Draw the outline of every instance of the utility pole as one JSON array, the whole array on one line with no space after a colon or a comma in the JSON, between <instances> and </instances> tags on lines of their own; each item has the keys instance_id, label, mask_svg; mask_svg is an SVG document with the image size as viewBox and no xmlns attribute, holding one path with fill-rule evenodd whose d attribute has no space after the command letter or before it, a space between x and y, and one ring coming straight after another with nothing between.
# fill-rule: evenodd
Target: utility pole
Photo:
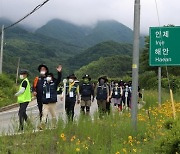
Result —
<instances>
[{"instance_id":1,"label":"utility pole","mask_svg":"<svg viewBox=\"0 0 180 154\"><path fill-rule=\"evenodd\" d=\"M135 132L136 130L137 132L137 112L138 94L138 87L139 81L138 83L139 73L139 50L140 28L140 0L135 0L134 9L134 32L133 49L133 55L132 72L132 101L131 99L132 105L132 111L131 115L132 119L132 126Z\"/></svg>"},{"instance_id":2,"label":"utility pole","mask_svg":"<svg viewBox=\"0 0 180 154\"><path fill-rule=\"evenodd\" d=\"M4 25L2 25L2 29L1 38L1 47L0 60L0 74L2 74L2 70L3 56L3 50L4 36Z\"/></svg>"},{"instance_id":3,"label":"utility pole","mask_svg":"<svg viewBox=\"0 0 180 154\"><path fill-rule=\"evenodd\" d=\"M17 84L19 72L20 60L20 56L18 59L17 71L16 74L16 86Z\"/></svg>"}]
</instances>

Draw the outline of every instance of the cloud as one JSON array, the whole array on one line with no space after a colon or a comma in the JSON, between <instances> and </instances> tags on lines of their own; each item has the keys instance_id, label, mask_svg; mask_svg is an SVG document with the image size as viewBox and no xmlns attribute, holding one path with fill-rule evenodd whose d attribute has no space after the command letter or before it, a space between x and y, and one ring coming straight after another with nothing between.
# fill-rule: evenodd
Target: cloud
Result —
<instances>
[{"instance_id":1,"label":"cloud","mask_svg":"<svg viewBox=\"0 0 180 154\"><path fill-rule=\"evenodd\" d=\"M40 27L41 26L50 20L54 18L58 18L69 21L76 24L81 25L92 25L98 20L114 19L126 25L132 29L133 28L134 6L134 0L51 0L39 10L22 22L25 24L32 25L36 27ZM18 20L26 14L30 12L33 8L45 0L0 0L0 17L6 17L14 21ZM180 7L180 0L156 0L158 5L158 10L160 22L160 26L170 24L180 25L180 18L178 18ZM159 26L155 0L142 0L141 3L141 32L148 32L148 28L151 26Z\"/></svg>"}]
</instances>

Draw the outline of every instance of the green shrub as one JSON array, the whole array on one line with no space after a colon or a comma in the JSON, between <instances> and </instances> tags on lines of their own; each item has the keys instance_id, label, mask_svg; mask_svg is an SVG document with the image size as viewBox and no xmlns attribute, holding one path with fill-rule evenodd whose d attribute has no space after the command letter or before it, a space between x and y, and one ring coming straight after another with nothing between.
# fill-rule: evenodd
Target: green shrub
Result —
<instances>
[{"instance_id":1,"label":"green shrub","mask_svg":"<svg viewBox=\"0 0 180 154\"><path fill-rule=\"evenodd\" d=\"M155 148L155 152L158 153L175 154L176 154L180 153L180 125L179 121L180 119L175 120L177 121L171 121L173 120L169 121L169 119L164 125L166 129L167 129L165 133L168 134L158 140L156 145Z\"/></svg>"},{"instance_id":2,"label":"green shrub","mask_svg":"<svg viewBox=\"0 0 180 154\"><path fill-rule=\"evenodd\" d=\"M16 91L16 88L14 82L10 79L8 75L3 74L1 75L0 76L0 107L2 107L16 102L16 97L15 99L14 95Z\"/></svg>"},{"instance_id":3,"label":"green shrub","mask_svg":"<svg viewBox=\"0 0 180 154\"><path fill-rule=\"evenodd\" d=\"M143 72L145 73L141 74L139 83L140 87L141 87L147 90L148 89L156 89L158 85L157 78L157 76L155 72L153 71L146 71L148 72Z\"/></svg>"}]
</instances>

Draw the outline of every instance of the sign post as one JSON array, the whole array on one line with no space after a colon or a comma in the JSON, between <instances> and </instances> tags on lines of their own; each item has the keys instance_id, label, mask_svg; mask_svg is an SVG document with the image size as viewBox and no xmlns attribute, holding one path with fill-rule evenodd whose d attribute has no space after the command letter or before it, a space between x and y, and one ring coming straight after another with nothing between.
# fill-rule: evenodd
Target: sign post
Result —
<instances>
[{"instance_id":1,"label":"sign post","mask_svg":"<svg viewBox=\"0 0 180 154\"><path fill-rule=\"evenodd\" d=\"M150 66L156 66L160 67L158 68L159 90L159 105L161 105L161 66L179 66L180 64L180 42L179 44L180 36L180 26L175 26L177 27L151 27L150 30L150 47L149 62ZM173 115L174 119L176 116L175 112L175 107L173 97L172 89L170 87L170 94L172 105Z\"/></svg>"},{"instance_id":2,"label":"sign post","mask_svg":"<svg viewBox=\"0 0 180 154\"><path fill-rule=\"evenodd\" d=\"M176 66L180 65L180 42L179 44L180 36L180 27L151 27L150 30L150 49L149 62L150 66Z\"/></svg>"},{"instance_id":3,"label":"sign post","mask_svg":"<svg viewBox=\"0 0 180 154\"><path fill-rule=\"evenodd\" d=\"M161 105L161 100L162 96L161 91L161 67L158 67L158 102L160 107Z\"/></svg>"}]
</instances>

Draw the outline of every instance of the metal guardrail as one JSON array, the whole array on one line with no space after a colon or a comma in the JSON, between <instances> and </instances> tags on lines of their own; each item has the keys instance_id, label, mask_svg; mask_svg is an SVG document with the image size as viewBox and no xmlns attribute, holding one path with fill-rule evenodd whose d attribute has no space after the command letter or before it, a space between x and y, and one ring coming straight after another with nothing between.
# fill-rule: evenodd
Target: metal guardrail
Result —
<instances>
[{"instance_id":1,"label":"metal guardrail","mask_svg":"<svg viewBox=\"0 0 180 154\"><path fill-rule=\"evenodd\" d=\"M15 108L19 106L19 103L15 103L4 107L0 107L0 112L2 112ZM32 100L33 101L37 98L33 97Z\"/></svg>"}]
</instances>

